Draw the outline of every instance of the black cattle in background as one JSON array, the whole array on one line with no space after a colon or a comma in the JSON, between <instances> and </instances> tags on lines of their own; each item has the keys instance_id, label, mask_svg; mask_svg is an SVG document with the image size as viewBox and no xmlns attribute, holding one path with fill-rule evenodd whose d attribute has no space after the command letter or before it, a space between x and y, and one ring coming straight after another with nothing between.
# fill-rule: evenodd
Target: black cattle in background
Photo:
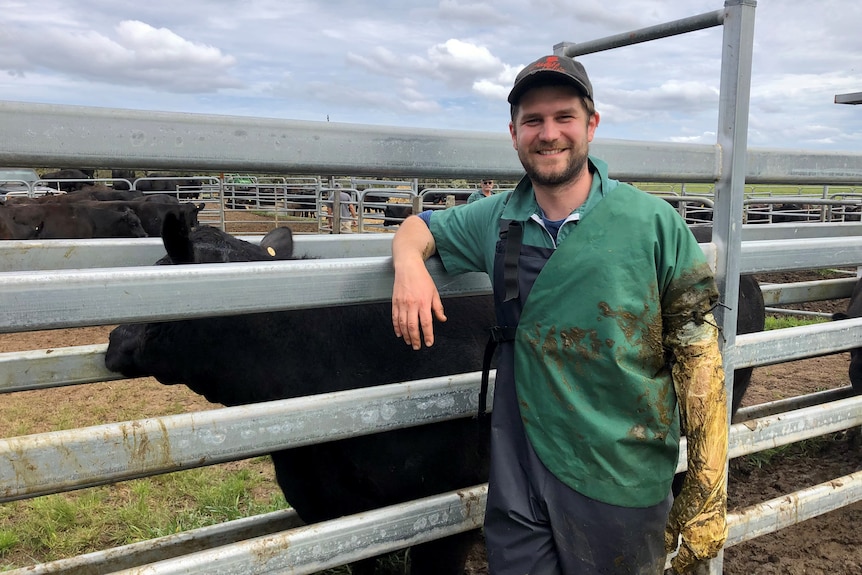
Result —
<instances>
[{"instance_id":1,"label":"black cattle in background","mask_svg":"<svg viewBox=\"0 0 862 575\"><path fill-rule=\"evenodd\" d=\"M158 323L121 325L110 334L105 366L128 377L154 376L164 384L184 384L209 400L231 406L480 370L488 329L495 322L491 296L449 298L445 302L448 321L435 327L435 346L415 352L393 335L389 302ZM487 482L489 424L468 418L279 451L272 454L277 480L287 500L305 522L313 523ZM283 227L267 235L257 247L206 225L192 231L182 222L170 216L165 222L162 235L168 256L160 264L238 261L263 261L292 258L291 232ZM477 533L464 533L416 546L411 549L412 574L455 575L463 572L465 559ZM354 565L353 573L370 573L374 566L372 561Z\"/></svg>"},{"instance_id":2,"label":"black cattle in background","mask_svg":"<svg viewBox=\"0 0 862 575\"><path fill-rule=\"evenodd\" d=\"M41 221L34 222L29 220L22 221L13 217L13 211L5 209L6 205L0 204L0 240L27 240L36 239L42 225Z\"/></svg>"},{"instance_id":3,"label":"black cattle in background","mask_svg":"<svg viewBox=\"0 0 862 575\"><path fill-rule=\"evenodd\" d=\"M20 197L8 198L7 205L77 205L97 209L120 211L131 210L137 217L145 236L158 237L161 233L162 224L167 214L174 214L184 219L189 227L198 226L198 214L204 207L204 203L180 202L174 197L162 194L144 195L138 191L115 190L102 187L94 187L65 194L34 198ZM110 236L62 236L70 239L90 237L141 237L136 230L118 226L116 235ZM64 226L64 230L87 229L70 223ZM68 234L73 232L63 231ZM17 239L29 239L23 237Z\"/></svg>"},{"instance_id":4,"label":"black cattle in background","mask_svg":"<svg viewBox=\"0 0 862 575\"><path fill-rule=\"evenodd\" d=\"M129 181L115 181L110 184L114 190L131 190L131 184L136 180L136 174L134 170L120 169L111 169L111 179L123 179Z\"/></svg>"},{"instance_id":5,"label":"black cattle in background","mask_svg":"<svg viewBox=\"0 0 862 575\"><path fill-rule=\"evenodd\" d=\"M855 348L850 350L850 363L848 371L850 382L855 393L862 393L862 348ZM832 317L833 320L841 320L862 317L862 280L857 280L849 302L848 308L846 313L835 313Z\"/></svg>"},{"instance_id":6,"label":"black cattle in background","mask_svg":"<svg viewBox=\"0 0 862 575\"><path fill-rule=\"evenodd\" d=\"M771 221L774 223L784 223L807 222L820 221L820 213L811 212L807 210L804 204L796 203L785 203L774 206Z\"/></svg>"},{"instance_id":7,"label":"black cattle in background","mask_svg":"<svg viewBox=\"0 0 862 575\"><path fill-rule=\"evenodd\" d=\"M7 221L7 229L17 230L18 236L5 239L77 239L127 237L147 237L141 221L134 211L127 207L120 209L105 208L101 202L74 202L72 203L40 203L16 204L1 206L2 218ZM8 221L16 227L11 229ZM22 234L21 230L29 230Z\"/></svg>"},{"instance_id":8,"label":"black cattle in background","mask_svg":"<svg viewBox=\"0 0 862 575\"><path fill-rule=\"evenodd\" d=\"M64 201L77 201L81 200L100 201L106 201L119 200L126 201L140 199L146 199L141 192L133 190L121 190L102 187L95 187L88 190L83 190L69 194L64 197Z\"/></svg>"},{"instance_id":9,"label":"black cattle in background","mask_svg":"<svg viewBox=\"0 0 862 575\"><path fill-rule=\"evenodd\" d=\"M143 193L135 191L118 190L99 185L93 185L80 190L71 191L65 194L48 195L31 198L23 196L9 197L5 203L9 204L50 203L68 203L84 201L125 200L144 199ZM176 202L175 197L172 201ZM169 199L171 197L163 196Z\"/></svg>"},{"instance_id":10,"label":"black cattle in background","mask_svg":"<svg viewBox=\"0 0 862 575\"><path fill-rule=\"evenodd\" d=\"M173 178L169 180L149 180L137 178L135 170L113 169L111 173L111 179L126 180L134 185L135 190L149 194L156 193L172 194L175 198L179 192L183 199L195 199L200 197L200 189L202 185L202 180L180 176L174 173L154 172L147 173L145 177L160 178ZM124 181L116 181L112 183L113 190L130 190L131 186Z\"/></svg>"},{"instance_id":11,"label":"black cattle in background","mask_svg":"<svg viewBox=\"0 0 862 575\"><path fill-rule=\"evenodd\" d=\"M56 171L45 173L40 176L42 180L50 181L51 187L57 187L60 191L69 192L77 190L81 190L93 185L93 170L86 171L78 169L62 169ZM91 180L89 181L65 181L67 180ZM57 183L51 180L59 180Z\"/></svg>"},{"instance_id":12,"label":"black cattle in background","mask_svg":"<svg viewBox=\"0 0 862 575\"><path fill-rule=\"evenodd\" d=\"M168 180L157 179L153 180L139 179L133 182L135 189L147 193L159 192L160 193L168 193L175 196L178 194L184 199L195 199L200 197L200 189L203 182L199 179L191 178L180 176L174 173L158 172L151 172L146 175L147 178L173 178Z\"/></svg>"},{"instance_id":13,"label":"black cattle in background","mask_svg":"<svg viewBox=\"0 0 862 575\"><path fill-rule=\"evenodd\" d=\"M384 217L383 226L399 226L408 216L412 215L412 206L409 204L393 204L387 203L383 210Z\"/></svg>"},{"instance_id":14,"label":"black cattle in background","mask_svg":"<svg viewBox=\"0 0 862 575\"><path fill-rule=\"evenodd\" d=\"M437 205L443 205L445 202L445 198L446 194L442 192L431 192L422 196L423 200L423 203Z\"/></svg>"},{"instance_id":15,"label":"black cattle in background","mask_svg":"<svg viewBox=\"0 0 862 575\"><path fill-rule=\"evenodd\" d=\"M123 210L130 209L138 216L144 230L148 236L157 237L161 234L163 223L169 215L181 218L188 227L198 226L198 213L203 209L204 205L191 202L168 201L145 198L124 201L120 200L110 200L90 202L84 202L94 207L101 207L105 209Z\"/></svg>"},{"instance_id":16,"label":"black cattle in background","mask_svg":"<svg viewBox=\"0 0 862 575\"><path fill-rule=\"evenodd\" d=\"M763 331L765 326L765 304L759 284L753 275L744 274L740 276L738 309L737 314L737 334L753 333ZM749 367L735 370L732 404L732 413L735 414L739 407L750 382L751 376L754 368ZM711 241L712 233L712 224L688 226L699 243L707 243ZM731 304L722 300L724 304L730 306Z\"/></svg>"},{"instance_id":17,"label":"black cattle in background","mask_svg":"<svg viewBox=\"0 0 862 575\"><path fill-rule=\"evenodd\" d=\"M389 201L389 197L385 195L371 194L367 194L362 197L364 212L371 214L384 213L385 209L384 204Z\"/></svg>"}]
</instances>

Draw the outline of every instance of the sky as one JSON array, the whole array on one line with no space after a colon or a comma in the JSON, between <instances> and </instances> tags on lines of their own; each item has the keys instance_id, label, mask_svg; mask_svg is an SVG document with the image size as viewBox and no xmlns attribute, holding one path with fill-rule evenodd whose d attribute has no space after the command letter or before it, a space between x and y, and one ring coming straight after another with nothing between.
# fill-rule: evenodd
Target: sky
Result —
<instances>
[{"instance_id":1,"label":"sky","mask_svg":"<svg viewBox=\"0 0 862 575\"><path fill-rule=\"evenodd\" d=\"M0 0L0 100L409 127L508 133L509 110L506 97L518 70L563 42L584 42L719 10L724 1L616 0L612 1L564 0L325 0L149 0ZM862 148L862 106L834 104L834 95L862 92L862 2L851 0L759 0L756 7L748 147L861 152ZM719 93L722 26L578 58L590 74L601 119L596 138L715 144Z\"/></svg>"}]
</instances>

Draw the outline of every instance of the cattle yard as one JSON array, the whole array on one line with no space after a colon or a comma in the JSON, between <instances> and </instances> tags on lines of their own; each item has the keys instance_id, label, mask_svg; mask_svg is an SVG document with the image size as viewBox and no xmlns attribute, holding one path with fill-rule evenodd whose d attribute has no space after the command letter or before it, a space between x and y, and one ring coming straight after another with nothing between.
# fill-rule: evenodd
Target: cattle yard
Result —
<instances>
[{"instance_id":1,"label":"cattle yard","mask_svg":"<svg viewBox=\"0 0 862 575\"><path fill-rule=\"evenodd\" d=\"M159 238L2 242L0 332L20 345L0 354L0 390L19 408L36 404L60 418L46 417L32 428L9 428L0 445L0 497L7 515L28 502L46 518L74 517L62 498L131 494L146 514L146 489L132 480L159 481L166 473L215 466L256 465L259 455L351 436L471 417L477 408L477 373L224 408L204 403L182 386L167 387L124 378L104 367L106 330L112 325L321 308L386 301L392 291L388 233L338 235L307 233L294 238L299 260L198 265L192 270L150 265L165 253ZM846 351L862 346L862 318L737 335L724 328L723 354L729 386L734 368L755 367L753 405L741 411L730 432L731 509L726 556L711 562L710 573L859 573L859 557L846 552L821 570L831 547L854 548L859 542L837 528L858 518L862 487L851 430L862 425L862 398L852 396L846 378ZM595 140L591 152L613 160L611 177L634 182L687 182L685 193L701 191L701 198L676 201L686 211L693 202L712 209L713 241L701 245L714 268L725 301L737 301L739 273L759 275L814 270L854 269L862 265L862 224L852 220L855 196L834 199L825 190L853 194L862 184L862 154L747 149L746 136L754 5L731 1L721 10L661 28L664 36L712 26L724 26L718 146ZM0 147L3 165L83 165L84 159L104 165L211 173L222 168L235 174L344 173L367 179L416 180L410 190L386 184L392 199L418 210L419 181L491 178L512 183L521 176L507 134L443 133L413 129L95 109L0 102L0 122L21 137ZM292 528L290 512L253 506L251 518L219 517L209 526L180 522L137 543L93 538L101 550L51 561L48 557L16 557L16 573L310 573L479 527L486 488L481 484L343 517L333 516L309 528ZM817 189L818 222L750 223L744 204L786 205L786 186ZM767 301L775 305L847 299L853 277L763 286ZM448 277L433 259L428 268L445 297L488 293L488 279L471 275ZM804 471L788 471L754 494L749 486L768 460L795 454L808 462ZM571 57L601 48L587 43L557 47ZM51 339L67 329L85 330L90 341ZM730 306L716 314L721 326L735 326L737 310ZM783 191L770 199L746 197L749 186ZM364 185L352 185L357 202L378 202ZM625 35L628 43L661 37L650 29ZM150 385L166 400L150 402L136 392ZM63 417L63 405L73 397L84 402L69 408L85 418ZM788 546L769 543L784 533L797 534ZM14 535L0 532L0 545L14 549ZM650 190L671 198L683 196L681 189ZM820 563L808 563L801 554L814 550ZM233 180L235 193L254 182ZM467 568L482 574L481 559ZM224 189L215 210L224 210ZM838 205L842 220L831 219ZM604 46L622 45L613 37Z\"/></svg>"},{"instance_id":2,"label":"cattle yard","mask_svg":"<svg viewBox=\"0 0 862 575\"><path fill-rule=\"evenodd\" d=\"M288 225L302 233L339 233L340 225L334 226L329 210L331 192L337 188L348 194L357 216L349 218L353 232L366 233L390 232L416 207L421 210L440 209L462 203L479 186L464 179L436 180L403 179L395 180L379 177L252 174L198 173L183 171L183 175L168 175L163 172L131 171L141 176L122 179L109 177L114 170L96 170L93 179L59 179L24 182L35 196L37 189L84 190L91 186L102 186L111 189L140 189L144 195L169 195L181 202L201 202L205 204L198 216L199 222L240 233L263 233L280 225ZM862 210L862 187L845 185L800 185L745 185L742 218L743 223L840 222L860 221ZM634 182L638 187L671 203L690 224L711 223L715 200L715 186L711 184L668 182ZM495 193L513 189L518 180L496 182ZM81 170L53 170L54 175ZM45 174L51 168L38 169Z\"/></svg>"}]
</instances>

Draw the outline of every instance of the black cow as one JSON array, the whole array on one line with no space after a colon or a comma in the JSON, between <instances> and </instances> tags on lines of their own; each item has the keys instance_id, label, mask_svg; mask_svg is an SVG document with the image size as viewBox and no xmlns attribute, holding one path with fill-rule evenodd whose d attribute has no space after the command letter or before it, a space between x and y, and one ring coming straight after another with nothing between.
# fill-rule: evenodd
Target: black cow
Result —
<instances>
[{"instance_id":1,"label":"black cow","mask_svg":"<svg viewBox=\"0 0 862 575\"><path fill-rule=\"evenodd\" d=\"M139 198L133 200L125 201L115 200L91 202L84 202L88 205L105 209L114 209L118 210L131 209L139 218L144 230L148 236L156 237L160 235L163 223L168 214L178 215L186 221L189 228L198 225L198 214L203 208L205 204L197 204L190 202L165 201L146 198Z\"/></svg>"},{"instance_id":2,"label":"black cow","mask_svg":"<svg viewBox=\"0 0 862 575\"><path fill-rule=\"evenodd\" d=\"M739 297L737 313L737 334L742 334L763 331L765 326L765 304L759 284L753 275L744 274L740 276L739 291ZM739 407L750 382L751 376L754 368L749 367L735 370L732 404L732 413L735 414ZM689 226L698 242L706 243L711 241L712 233L712 224L707 225L695 225ZM725 301L725 305L731 305Z\"/></svg>"},{"instance_id":3,"label":"black cow","mask_svg":"<svg viewBox=\"0 0 862 575\"><path fill-rule=\"evenodd\" d=\"M64 194L46 195L33 198L22 196L7 198L7 204L46 203L66 203L86 201L125 200L131 200L143 198L145 197L142 192L134 191L123 191L110 188L100 185L94 185L78 190L74 190Z\"/></svg>"},{"instance_id":4,"label":"black cow","mask_svg":"<svg viewBox=\"0 0 862 575\"><path fill-rule=\"evenodd\" d=\"M112 332L106 356L107 368L129 377L154 376L164 384L185 384L211 401L231 406L480 370L488 327L494 324L491 296L450 298L445 303L449 321L436 327L436 345L416 353L392 334L390 304L380 303L158 323L121 325ZM305 522L313 523L481 483L488 479L488 424L474 419L458 420L275 452L272 456L278 482L286 498ZM160 264L288 259L292 257L290 229L280 228L267 235L258 247L204 225L190 232L184 223L169 215L162 234L168 256ZM417 546L411 550L412 573L434 575L460 574L476 533L465 533ZM374 563L364 562L352 572L371 572Z\"/></svg>"},{"instance_id":5,"label":"black cow","mask_svg":"<svg viewBox=\"0 0 862 575\"><path fill-rule=\"evenodd\" d=\"M855 348L850 350L850 355L849 378L854 392L858 393L862 393L862 348ZM862 280L858 280L855 286L846 313L835 313L832 317L833 320L839 320L862 317Z\"/></svg>"},{"instance_id":6,"label":"black cow","mask_svg":"<svg viewBox=\"0 0 862 575\"><path fill-rule=\"evenodd\" d=\"M108 210L123 211L132 210L138 217L146 235L155 237L160 235L162 223L167 213L177 214L186 219L190 228L198 225L198 213L204 208L204 204L197 204L190 202L180 202L175 197L159 194L145 196L139 191L123 191L104 188L96 188L91 190L82 190L60 195L35 198L22 197L9 199L6 205L45 205L56 204L77 205ZM128 237L124 234L116 237Z\"/></svg>"},{"instance_id":7,"label":"black cow","mask_svg":"<svg viewBox=\"0 0 862 575\"><path fill-rule=\"evenodd\" d=\"M41 222L19 221L13 218L12 211L5 209L5 205L0 205L0 240L26 240L35 239L39 233Z\"/></svg>"},{"instance_id":8,"label":"black cow","mask_svg":"<svg viewBox=\"0 0 862 575\"><path fill-rule=\"evenodd\" d=\"M121 209L107 209L98 205L88 205L77 203L14 204L0 207L3 211L3 217L9 219L19 229L36 230L35 234L29 232L24 236L14 237L9 239L76 239L122 237L143 237L147 235L138 216L128 207Z\"/></svg>"},{"instance_id":9,"label":"black cow","mask_svg":"<svg viewBox=\"0 0 862 575\"><path fill-rule=\"evenodd\" d=\"M117 180L111 183L111 187L116 190L131 190L131 183L135 181L136 177L136 174L134 170L122 169L111 169L111 178Z\"/></svg>"},{"instance_id":10,"label":"black cow","mask_svg":"<svg viewBox=\"0 0 862 575\"><path fill-rule=\"evenodd\" d=\"M92 188L66 194L61 201L79 201L83 200L100 201L114 201L118 200L125 201L140 199L145 197L142 192L131 190L120 190L109 188L102 186Z\"/></svg>"},{"instance_id":11,"label":"black cow","mask_svg":"<svg viewBox=\"0 0 862 575\"><path fill-rule=\"evenodd\" d=\"M391 204L387 203L384 208L384 217L383 226L395 226L399 225L410 215L412 215L412 206L408 204Z\"/></svg>"},{"instance_id":12,"label":"black cow","mask_svg":"<svg viewBox=\"0 0 862 575\"><path fill-rule=\"evenodd\" d=\"M55 171L46 173L41 176L41 180L52 181L57 181L56 184L59 190L67 192L84 189L94 184L93 180L93 170L86 171L78 169L62 169Z\"/></svg>"},{"instance_id":13,"label":"black cow","mask_svg":"<svg viewBox=\"0 0 862 575\"><path fill-rule=\"evenodd\" d=\"M134 185L135 189L143 192L156 192L169 193L175 196L180 195L184 198L189 199L194 199L199 198L202 181L199 179L182 177L172 173L156 172L147 173L147 178L172 178L170 179L155 179L151 180L143 179L134 180Z\"/></svg>"},{"instance_id":14,"label":"black cow","mask_svg":"<svg viewBox=\"0 0 862 575\"><path fill-rule=\"evenodd\" d=\"M820 221L820 214L812 212L806 209L806 205L799 203L785 203L774 206L771 221L774 223L789 223L815 221Z\"/></svg>"}]
</instances>

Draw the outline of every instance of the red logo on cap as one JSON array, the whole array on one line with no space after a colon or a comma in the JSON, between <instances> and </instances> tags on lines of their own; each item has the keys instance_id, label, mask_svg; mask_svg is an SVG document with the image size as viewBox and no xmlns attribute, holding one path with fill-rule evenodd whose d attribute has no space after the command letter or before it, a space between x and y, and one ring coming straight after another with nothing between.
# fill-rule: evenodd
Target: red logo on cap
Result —
<instances>
[{"instance_id":1,"label":"red logo on cap","mask_svg":"<svg viewBox=\"0 0 862 575\"><path fill-rule=\"evenodd\" d=\"M564 71L561 63L558 56L548 56L540 61L536 62L534 68L537 69L541 69L557 71Z\"/></svg>"}]
</instances>

